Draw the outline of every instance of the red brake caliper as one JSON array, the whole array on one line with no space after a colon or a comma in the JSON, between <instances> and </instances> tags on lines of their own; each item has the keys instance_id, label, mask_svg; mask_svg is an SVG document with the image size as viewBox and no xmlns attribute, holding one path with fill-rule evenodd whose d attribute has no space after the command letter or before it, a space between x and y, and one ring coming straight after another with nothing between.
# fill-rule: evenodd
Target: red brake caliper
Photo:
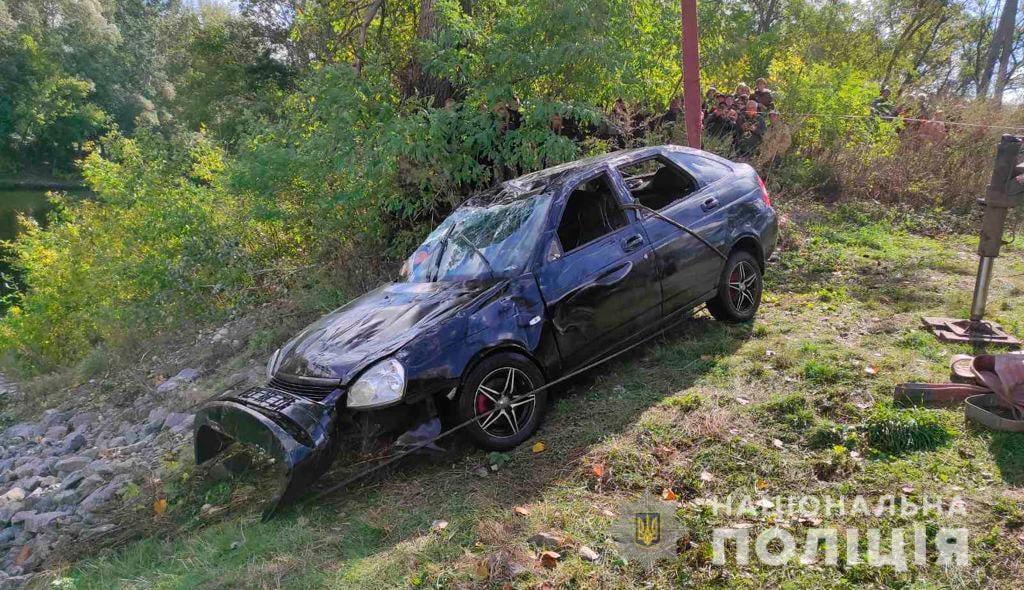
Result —
<instances>
[{"instance_id":1,"label":"red brake caliper","mask_svg":"<svg viewBox=\"0 0 1024 590\"><path fill-rule=\"evenodd\" d=\"M489 406L489 401L487 397L478 393L476 400L476 409L478 415L483 414L490 410Z\"/></svg>"}]
</instances>

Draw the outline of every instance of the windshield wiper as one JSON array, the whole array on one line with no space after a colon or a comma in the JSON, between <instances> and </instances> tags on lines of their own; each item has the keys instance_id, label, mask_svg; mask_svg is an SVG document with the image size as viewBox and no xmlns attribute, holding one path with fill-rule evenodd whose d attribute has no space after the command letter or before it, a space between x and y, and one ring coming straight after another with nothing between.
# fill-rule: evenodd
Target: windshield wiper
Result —
<instances>
[{"instance_id":1,"label":"windshield wiper","mask_svg":"<svg viewBox=\"0 0 1024 590\"><path fill-rule=\"evenodd\" d=\"M428 282L437 282L440 274L442 258L447 248L449 238L455 228L456 224L454 222L444 234L439 241L437 250L434 258L435 262L433 275Z\"/></svg>"},{"instance_id":2,"label":"windshield wiper","mask_svg":"<svg viewBox=\"0 0 1024 590\"><path fill-rule=\"evenodd\" d=\"M492 279L495 275L494 270L488 259L478 247L467 237L460 231L454 236L460 239L471 248L474 253L483 261L487 268Z\"/></svg>"},{"instance_id":3,"label":"windshield wiper","mask_svg":"<svg viewBox=\"0 0 1024 590\"><path fill-rule=\"evenodd\" d=\"M492 265L480 249L467 237L461 231L455 232L457 224L453 224L445 233L439 241L438 248L435 259L434 274L429 282L437 282L441 273L441 264L449 242L453 238L459 240L468 245L472 252L478 256L485 264L492 279L495 275Z\"/></svg>"}]
</instances>

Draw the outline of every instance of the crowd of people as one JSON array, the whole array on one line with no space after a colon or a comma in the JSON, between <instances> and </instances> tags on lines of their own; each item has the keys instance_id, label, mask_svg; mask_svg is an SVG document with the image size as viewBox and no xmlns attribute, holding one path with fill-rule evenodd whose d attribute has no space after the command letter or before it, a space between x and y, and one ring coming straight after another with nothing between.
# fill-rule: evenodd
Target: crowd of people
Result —
<instances>
[{"instance_id":1,"label":"crowd of people","mask_svg":"<svg viewBox=\"0 0 1024 590\"><path fill-rule=\"evenodd\" d=\"M763 166L770 166L789 148L792 138L789 128L776 108L774 95L765 78L757 78L753 91L746 83L739 83L733 94L727 94L714 87L708 88L702 107L702 119L706 145L710 144L712 149L728 147L733 157L743 160L749 160Z\"/></svg>"},{"instance_id":2,"label":"crowd of people","mask_svg":"<svg viewBox=\"0 0 1024 590\"><path fill-rule=\"evenodd\" d=\"M792 144L792 130L782 114L777 110L776 97L765 78L757 78L753 88L741 81L731 94L710 86L704 94L701 110L704 149L736 160L750 162L764 174L782 157ZM607 141L616 149L665 142L684 143L684 107L682 97L673 98L664 113L656 114L642 105L630 104L620 97L614 101L606 115L598 122L579 121L565 113L551 113L548 124L550 131L579 143L592 139ZM879 95L870 105L871 115L881 120L897 121L901 133L911 133L925 141L939 142L945 139L947 132L942 110L930 106L927 94L908 93L899 101L894 101L890 87L883 87ZM480 104L480 112L494 117L497 129L502 132L514 131L523 124L522 105L517 97L492 105ZM444 107L455 108L455 101L449 98Z\"/></svg>"},{"instance_id":3,"label":"crowd of people","mask_svg":"<svg viewBox=\"0 0 1024 590\"><path fill-rule=\"evenodd\" d=\"M734 93L728 94L712 87L705 93L701 108L701 116L704 148L728 157L753 163L757 166L770 166L791 146L792 133L776 108L775 96L766 79L758 78L753 89L745 83L738 84ZM659 134L667 141L681 142L683 125L683 98L677 97L670 102L667 111L660 115L650 115L644 108L632 108L621 98L616 100L609 113L607 135L619 148L640 142L651 134Z\"/></svg>"},{"instance_id":4,"label":"crowd of people","mask_svg":"<svg viewBox=\"0 0 1024 590\"><path fill-rule=\"evenodd\" d=\"M947 128L942 110L931 105L928 95L924 93L910 93L898 102L893 100L891 88L887 86L883 86L878 97L873 100L870 106L871 115L887 121L898 121L900 133L910 134L926 141L939 142L943 141L947 135Z\"/></svg>"},{"instance_id":5,"label":"crowd of people","mask_svg":"<svg viewBox=\"0 0 1024 590\"><path fill-rule=\"evenodd\" d=\"M790 146L792 138L790 129L776 109L775 97L766 80L759 77L752 90L745 82L738 84L734 93L728 94L712 87L707 90L701 108L704 148L730 158L746 161L760 167L767 167L778 160ZM606 141L617 149L665 142L684 143L684 109L682 97L673 98L664 113L656 114L641 105L628 103L621 97L616 99L605 116L596 122L578 120L566 113L552 113L547 126L556 134L577 142L593 139ZM497 130L503 133L518 130L523 124L522 103L517 96L491 105L480 104L480 113L493 117ZM450 97L445 103L446 110L456 108L457 102ZM511 169L501 177L516 173Z\"/></svg>"}]
</instances>

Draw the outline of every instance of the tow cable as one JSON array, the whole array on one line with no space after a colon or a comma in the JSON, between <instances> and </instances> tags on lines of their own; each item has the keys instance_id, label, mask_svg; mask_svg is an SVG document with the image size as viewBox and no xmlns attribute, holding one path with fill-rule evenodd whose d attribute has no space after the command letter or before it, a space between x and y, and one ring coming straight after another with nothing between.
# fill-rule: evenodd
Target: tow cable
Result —
<instances>
[{"instance_id":1,"label":"tow cable","mask_svg":"<svg viewBox=\"0 0 1024 590\"><path fill-rule=\"evenodd\" d=\"M383 461L351 476L297 503L303 505L316 501L337 492L358 481L390 465L415 452L423 449L475 422L486 418L501 408L496 408L458 424L430 439L422 441ZM512 404L565 381L628 352L678 326L692 317L684 314L680 319L670 324L617 352L610 354L530 391L512 398ZM263 520L268 521L276 512L276 505L263 514ZM694 359L680 370L687 370L700 359ZM693 311L700 311L699 307Z\"/></svg>"},{"instance_id":2,"label":"tow cable","mask_svg":"<svg viewBox=\"0 0 1024 590\"><path fill-rule=\"evenodd\" d=\"M645 211L662 220L682 230L695 238L724 260L729 259L720 250L703 237L691 229L651 208L639 203L634 202L629 204L621 205L625 209L632 209Z\"/></svg>"}]
</instances>

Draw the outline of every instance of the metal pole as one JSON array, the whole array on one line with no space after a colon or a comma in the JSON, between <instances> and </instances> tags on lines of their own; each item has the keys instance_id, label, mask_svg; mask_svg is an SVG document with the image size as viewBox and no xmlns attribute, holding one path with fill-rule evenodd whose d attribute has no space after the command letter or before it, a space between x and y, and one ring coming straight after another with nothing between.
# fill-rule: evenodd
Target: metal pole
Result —
<instances>
[{"instance_id":1,"label":"metal pole","mask_svg":"<svg viewBox=\"0 0 1024 590\"><path fill-rule=\"evenodd\" d=\"M994 257L984 256L980 258L970 313L970 321L973 323L981 322L984 316L993 267Z\"/></svg>"},{"instance_id":2,"label":"metal pole","mask_svg":"<svg viewBox=\"0 0 1024 590\"><path fill-rule=\"evenodd\" d=\"M984 213L978 251L980 257L970 315L971 324L977 324L983 320L995 257L999 256L1008 209L1016 204L1007 193L1007 183L1012 176L1021 147L1021 139L1011 135L1004 135L998 147L994 168L984 203Z\"/></svg>"},{"instance_id":3,"label":"metal pole","mask_svg":"<svg viewBox=\"0 0 1024 590\"><path fill-rule=\"evenodd\" d=\"M700 148L702 144L701 137L701 102L697 7L696 0L680 0L681 10L681 56L683 76L684 106L685 122L688 145L694 148Z\"/></svg>"}]
</instances>

